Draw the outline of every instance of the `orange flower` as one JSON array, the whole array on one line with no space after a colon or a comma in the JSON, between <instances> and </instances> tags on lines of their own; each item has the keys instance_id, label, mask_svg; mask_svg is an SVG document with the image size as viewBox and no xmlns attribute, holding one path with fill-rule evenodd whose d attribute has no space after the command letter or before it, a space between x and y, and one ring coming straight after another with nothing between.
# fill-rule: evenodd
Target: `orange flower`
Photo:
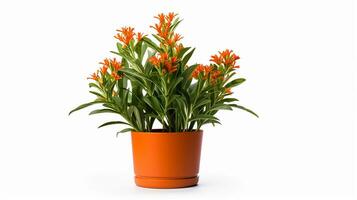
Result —
<instances>
[{"instance_id":1,"label":"orange flower","mask_svg":"<svg viewBox=\"0 0 357 200\"><path fill-rule=\"evenodd\" d=\"M176 33L175 33L172 39L168 39L166 40L168 44L168 45L172 46L177 43L177 42L183 38L182 36Z\"/></svg>"},{"instance_id":2,"label":"orange flower","mask_svg":"<svg viewBox=\"0 0 357 200\"><path fill-rule=\"evenodd\" d=\"M103 62L98 63L103 65L101 69L102 73L106 73L108 68L112 69L113 71L117 71L121 69L122 68L121 63L116 60L116 58L110 59L107 58L103 60Z\"/></svg>"},{"instance_id":3,"label":"orange flower","mask_svg":"<svg viewBox=\"0 0 357 200\"><path fill-rule=\"evenodd\" d=\"M168 57L168 53L164 52L165 53L160 53L160 61L162 62L168 59L169 55Z\"/></svg>"},{"instance_id":4,"label":"orange flower","mask_svg":"<svg viewBox=\"0 0 357 200\"><path fill-rule=\"evenodd\" d=\"M104 65L100 68L102 74L106 74L107 72L108 66Z\"/></svg>"},{"instance_id":5,"label":"orange flower","mask_svg":"<svg viewBox=\"0 0 357 200\"><path fill-rule=\"evenodd\" d=\"M165 18L163 18L163 22L160 17L154 17L157 18L160 20L159 24L155 24L154 26L150 26L150 27L155 29L157 31L157 35L158 35L166 40L168 36L169 28L170 28L167 24L165 20ZM161 15L162 14L158 15L161 16Z\"/></svg>"},{"instance_id":6,"label":"orange flower","mask_svg":"<svg viewBox=\"0 0 357 200\"><path fill-rule=\"evenodd\" d=\"M225 78L222 76L222 72L219 70L216 70L212 71L211 75L210 73L211 84L215 84L218 80L222 80Z\"/></svg>"},{"instance_id":7,"label":"orange flower","mask_svg":"<svg viewBox=\"0 0 357 200\"><path fill-rule=\"evenodd\" d=\"M218 78L221 74L221 71L217 70L213 71L213 73L211 75L211 79L215 79L214 80Z\"/></svg>"},{"instance_id":8,"label":"orange flower","mask_svg":"<svg viewBox=\"0 0 357 200\"><path fill-rule=\"evenodd\" d=\"M101 61L99 64L102 64L104 66L109 66L110 64L110 60L107 58L105 58L102 63Z\"/></svg>"},{"instance_id":9,"label":"orange flower","mask_svg":"<svg viewBox=\"0 0 357 200\"><path fill-rule=\"evenodd\" d=\"M158 36L159 36L163 39L164 43L163 41L160 45L166 44L170 46L171 46L176 42L182 38L181 36L177 34L177 35L172 32L171 29L171 25L176 15L176 14L171 12L166 15L162 13L155 16L159 21L159 23L154 25L155 26L149 26L152 28L156 30Z\"/></svg>"},{"instance_id":10,"label":"orange flower","mask_svg":"<svg viewBox=\"0 0 357 200\"><path fill-rule=\"evenodd\" d=\"M162 24L160 23L161 24L156 24L153 26L149 26L152 28L156 30L159 35L161 35Z\"/></svg>"},{"instance_id":11,"label":"orange flower","mask_svg":"<svg viewBox=\"0 0 357 200\"><path fill-rule=\"evenodd\" d=\"M233 55L232 56L234 60L237 60L241 58L237 55L233 53Z\"/></svg>"},{"instance_id":12,"label":"orange flower","mask_svg":"<svg viewBox=\"0 0 357 200\"><path fill-rule=\"evenodd\" d=\"M204 65L200 64L199 64L194 71L193 71L191 76L196 79L198 79L200 73L203 72L204 72L205 68Z\"/></svg>"},{"instance_id":13,"label":"orange flower","mask_svg":"<svg viewBox=\"0 0 357 200\"><path fill-rule=\"evenodd\" d=\"M233 67L234 67L235 63L236 60L240 59L240 57L234 54L232 50L230 50L226 49L225 51L221 52L219 52L221 57L223 58L223 62L226 66Z\"/></svg>"},{"instance_id":14,"label":"orange flower","mask_svg":"<svg viewBox=\"0 0 357 200\"><path fill-rule=\"evenodd\" d=\"M206 66L204 70L206 76L207 75L212 71L213 71L213 67L208 65L209 66Z\"/></svg>"},{"instance_id":15,"label":"orange flower","mask_svg":"<svg viewBox=\"0 0 357 200\"><path fill-rule=\"evenodd\" d=\"M175 32L174 37L173 39L175 43L183 38L180 34L176 33Z\"/></svg>"},{"instance_id":16,"label":"orange flower","mask_svg":"<svg viewBox=\"0 0 357 200\"><path fill-rule=\"evenodd\" d=\"M99 78L98 72L99 71L95 72L94 73L90 75L91 76L86 79L91 79L97 81L98 81L100 77Z\"/></svg>"},{"instance_id":17,"label":"orange flower","mask_svg":"<svg viewBox=\"0 0 357 200\"><path fill-rule=\"evenodd\" d=\"M225 93L228 94L232 94L231 88L225 88Z\"/></svg>"},{"instance_id":18,"label":"orange flower","mask_svg":"<svg viewBox=\"0 0 357 200\"><path fill-rule=\"evenodd\" d=\"M177 59L176 57L172 57L171 60L164 61L164 64L165 70L169 72L170 73L172 73L176 71L177 70L177 66L176 65Z\"/></svg>"},{"instance_id":19,"label":"orange flower","mask_svg":"<svg viewBox=\"0 0 357 200\"><path fill-rule=\"evenodd\" d=\"M143 33L139 32L137 34L137 40L140 41L145 35Z\"/></svg>"},{"instance_id":20,"label":"orange flower","mask_svg":"<svg viewBox=\"0 0 357 200\"><path fill-rule=\"evenodd\" d=\"M219 55L212 55L210 60L218 65L223 64L227 67L239 68L239 66L235 66L236 62L236 60L240 59L240 57L238 55L234 54L232 50L229 50L227 49L219 53Z\"/></svg>"},{"instance_id":21,"label":"orange flower","mask_svg":"<svg viewBox=\"0 0 357 200\"><path fill-rule=\"evenodd\" d=\"M175 44L180 40L184 38L180 35L176 33L175 33L173 37L174 38L168 39L170 38L165 39L165 40L169 46L173 46Z\"/></svg>"},{"instance_id":22,"label":"orange flower","mask_svg":"<svg viewBox=\"0 0 357 200\"><path fill-rule=\"evenodd\" d=\"M175 57L169 58L169 57L168 53L164 52L165 53L160 53L158 57L156 56L151 56L153 57L149 58L149 62L153 65L158 68L161 66L164 67L163 70L165 72L173 73L174 72L177 70L177 58Z\"/></svg>"},{"instance_id":23,"label":"orange flower","mask_svg":"<svg viewBox=\"0 0 357 200\"><path fill-rule=\"evenodd\" d=\"M165 19L166 19L168 24L172 24L170 23L172 22L174 18L177 14L176 14L172 12L168 13L165 17Z\"/></svg>"},{"instance_id":24,"label":"orange flower","mask_svg":"<svg viewBox=\"0 0 357 200\"><path fill-rule=\"evenodd\" d=\"M114 58L110 60L110 63L114 70L117 71L121 69L122 68L121 63L116 60L116 58Z\"/></svg>"},{"instance_id":25,"label":"orange flower","mask_svg":"<svg viewBox=\"0 0 357 200\"><path fill-rule=\"evenodd\" d=\"M149 58L149 62L153 65L158 67L160 63L159 59L155 56L153 56Z\"/></svg>"},{"instance_id":26,"label":"orange flower","mask_svg":"<svg viewBox=\"0 0 357 200\"><path fill-rule=\"evenodd\" d=\"M134 28L130 27L123 27L119 30L116 30L120 33L116 33L118 34L114 36L115 38L124 43L124 47L125 46L129 45L130 41L134 38L135 33L134 32Z\"/></svg>"},{"instance_id":27,"label":"orange flower","mask_svg":"<svg viewBox=\"0 0 357 200\"><path fill-rule=\"evenodd\" d=\"M202 73L203 75L202 79L204 80L208 78L208 76L213 70L212 66L199 64L193 72L191 76L196 79L198 79L200 74Z\"/></svg>"},{"instance_id":28,"label":"orange flower","mask_svg":"<svg viewBox=\"0 0 357 200\"><path fill-rule=\"evenodd\" d=\"M177 66L175 65L177 65L176 61L177 63L177 58L175 57L171 57L173 58L169 59L169 55L166 53L161 53L160 56L160 60L162 64L163 62L164 66L164 70L170 73L172 73L176 71L177 70Z\"/></svg>"},{"instance_id":29,"label":"orange flower","mask_svg":"<svg viewBox=\"0 0 357 200\"><path fill-rule=\"evenodd\" d=\"M182 49L183 49L183 45L181 44L175 46L176 54L179 54Z\"/></svg>"},{"instance_id":30,"label":"orange flower","mask_svg":"<svg viewBox=\"0 0 357 200\"><path fill-rule=\"evenodd\" d=\"M165 15L162 13L158 14L158 15L153 18L155 18L159 19L160 23L164 23L165 21Z\"/></svg>"},{"instance_id":31,"label":"orange flower","mask_svg":"<svg viewBox=\"0 0 357 200\"><path fill-rule=\"evenodd\" d=\"M229 57L230 57L230 55L232 52L232 50L229 50L227 49L221 52L219 52L220 56L224 58L225 59Z\"/></svg>"},{"instance_id":32,"label":"orange flower","mask_svg":"<svg viewBox=\"0 0 357 200\"><path fill-rule=\"evenodd\" d=\"M216 55L212 55L210 61L214 62L219 65L222 63L222 58L220 56Z\"/></svg>"},{"instance_id":33,"label":"orange flower","mask_svg":"<svg viewBox=\"0 0 357 200\"><path fill-rule=\"evenodd\" d=\"M122 77L117 74L117 73L113 71L111 74L111 76L116 80L118 80Z\"/></svg>"}]
</instances>

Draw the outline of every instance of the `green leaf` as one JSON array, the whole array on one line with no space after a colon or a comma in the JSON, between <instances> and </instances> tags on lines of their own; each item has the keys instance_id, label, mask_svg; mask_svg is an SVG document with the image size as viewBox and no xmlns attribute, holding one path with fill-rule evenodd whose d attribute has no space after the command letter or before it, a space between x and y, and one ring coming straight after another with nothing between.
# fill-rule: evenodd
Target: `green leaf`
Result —
<instances>
[{"instance_id":1,"label":"green leaf","mask_svg":"<svg viewBox=\"0 0 357 200\"><path fill-rule=\"evenodd\" d=\"M170 85L169 94L170 94L174 91L176 90L176 86L183 80L183 77L178 77L180 78L175 79L173 83Z\"/></svg>"},{"instance_id":2,"label":"green leaf","mask_svg":"<svg viewBox=\"0 0 357 200\"><path fill-rule=\"evenodd\" d=\"M154 96L147 96L143 98L144 102L146 102L152 109L158 113L162 114L163 110L163 109L158 99Z\"/></svg>"},{"instance_id":3,"label":"green leaf","mask_svg":"<svg viewBox=\"0 0 357 200\"><path fill-rule=\"evenodd\" d=\"M92 91L88 91L91 93L97 96L98 97L105 99L105 97L101 94L97 93L99 92Z\"/></svg>"},{"instance_id":4,"label":"green leaf","mask_svg":"<svg viewBox=\"0 0 357 200\"><path fill-rule=\"evenodd\" d=\"M212 106L209 110L211 111L218 110L233 110L230 105L222 104L218 105L216 105Z\"/></svg>"},{"instance_id":5,"label":"green leaf","mask_svg":"<svg viewBox=\"0 0 357 200\"><path fill-rule=\"evenodd\" d=\"M131 128L126 128L122 130L118 132L117 132L116 136L117 138L119 134L122 133L133 131L135 130Z\"/></svg>"},{"instance_id":6,"label":"green leaf","mask_svg":"<svg viewBox=\"0 0 357 200\"><path fill-rule=\"evenodd\" d=\"M227 102L230 103L228 102L240 101L238 99L234 98L225 98L221 100L220 99L219 103L223 103Z\"/></svg>"},{"instance_id":7,"label":"green leaf","mask_svg":"<svg viewBox=\"0 0 357 200\"><path fill-rule=\"evenodd\" d=\"M140 79L141 79L141 81L147 80L149 79L145 76L146 75L142 73L133 69L129 68L121 68L119 71L123 72L124 74L127 73L125 74L130 74L130 75Z\"/></svg>"},{"instance_id":8,"label":"green leaf","mask_svg":"<svg viewBox=\"0 0 357 200\"><path fill-rule=\"evenodd\" d=\"M196 68L197 68L198 64L193 64L195 65L192 65L185 69L185 70L183 74L183 78L184 76L186 80L187 78L187 80L190 79L193 72Z\"/></svg>"},{"instance_id":9,"label":"green leaf","mask_svg":"<svg viewBox=\"0 0 357 200\"><path fill-rule=\"evenodd\" d=\"M207 120L204 122L202 123L205 124L212 123L213 125L216 124L220 124L221 125L220 121L218 120Z\"/></svg>"},{"instance_id":10,"label":"green leaf","mask_svg":"<svg viewBox=\"0 0 357 200\"><path fill-rule=\"evenodd\" d=\"M192 48L190 47L186 47L182 49L179 53L177 57L177 58L181 59L184 54L190 49Z\"/></svg>"},{"instance_id":11,"label":"green leaf","mask_svg":"<svg viewBox=\"0 0 357 200\"><path fill-rule=\"evenodd\" d=\"M183 57L182 62L182 66L184 67L187 63L191 57L195 49L196 48L193 49Z\"/></svg>"},{"instance_id":12,"label":"green leaf","mask_svg":"<svg viewBox=\"0 0 357 200\"><path fill-rule=\"evenodd\" d=\"M238 108L248 112L252 114L258 118L260 117L256 114L256 113L251 110L239 105L233 104L229 104L230 106Z\"/></svg>"},{"instance_id":13,"label":"green leaf","mask_svg":"<svg viewBox=\"0 0 357 200\"><path fill-rule=\"evenodd\" d=\"M79 106L75 108L69 112L69 115L72 114L72 113L87 107L95 104L102 103L106 103L103 101L94 101L92 102L86 103Z\"/></svg>"},{"instance_id":14,"label":"green leaf","mask_svg":"<svg viewBox=\"0 0 357 200\"><path fill-rule=\"evenodd\" d=\"M181 98L176 98L177 106L178 104L179 109L177 113L178 116L180 116L180 120L177 120L182 123L182 122L186 121L187 117L188 119L187 113L188 115L187 111L187 107L185 107L185 103L183 99L183 97L179 97Z\"/></svg>"},{"instance_id":15,"label":"green leaf","mask_svg":"<svg viewBox=\"0 0 357 200\"><path fill-rule=\"evenodd\" d=\"M190 119L189 122L193 121L202 120L216 120L218 121L219 119L211 115L200 114L202 115L198 115Z\"/></svg>"},{"instance_id":16,"label":"green leaf","mask_svg":"<svg viewBox=\"0 0 357 200\"><path fill-rule=\"evenodd\" d=\"M146 43L149 47L158 52L162 52L162 49L157 46L153 41L146 37L145 37L141 39L143 40L142 41Z\"/></svg>"},{"instance_id":17,"label":"green leaf","mask_svg":"<svg viewBox=\"0 0 357 200\"><path fill-rule=\"evenodd\" d=\"M183 89L186 90L190 87L191 81L192 81L191 76L194 70L197 68L198 64L195 64L185 69L185 72L184 70L182 77L183 75L184 80L182 81L183 83Z\"/></svg>"},{"instance_id":18,"label":"green leaf","mask_svg":"<svg viewBox=\"0 0 357 200\"><path fill-rule=\"evenodd\" d=\"M132 76L132 77L136 77L137 79L137 81L141 82L145 82L145 80L152 82L155 84L158 84L156 83L154 82L144 74L135 70L128 68L123 68L118 71L124 72L124 74L128 74ZM158 86L160 85L156 85Z\"/></svg>"},{"instance_id":19,"label":"green leaf","mask_svg":"<svg viewBox=\"0 0 357 200\"><path fill-rule=\"evenodd\" d=\"M201 101L196 102L196 105L194 105L193 110L195 110L200 107L204 105L210 104L211 102L212 101L208 98L204 98L204 99L199 100Z\"/></svg>"},{"instance_id":20,"label":"green leaf","mask_svg":"<svg viewBox=\"0 0 357 200\"><path fill-rule=\"evenodd\" d=\"M123 50L122 49L122 43L121 45L118 41L116 44L118 52L119 51Z\"/></svg>"},{"instance_id":21,"label":"green leaf","mask_svg":"<svg viewBox=\"0 0 357 200\"><path fill-rule=\"evenodd\" d=\"M143 59L140 59L141 53L142 55L142 48L143 44L146 44L141 41L140 41L135 45L134 50L138 56L139 58L138 60L140 61Z\"/></svg>"},{"instance_id":22,"label":"green leaf","mask_svg":"<svg viewBox=\"0 0 357 200\"><path fill-rule=\"evenodd\" d=\"M154 34L152 36L158 41L161 43L164 41L162 38Z\"/></svg>"},{"instance_id":23,"label":"green leaf","mask_svg":"<svg viewBox=\"0 0 357 200\"><path fill-rule=\"evenodd\" d=\"M191 104L191 99L187 91L185 90L181 90L177 92L179 93L179 94L184 97L185 103L188 108L190 108Z\"/></svg>"},{"instance_id":24,"label":"green leaf","mask_svg":"<svg viewBox=\"0 0 357 200\"><path fill-rule=\"evenodd\" d=\"M181 19L180 21L179 18L176 18L174 22L172 24L170 28L171 31L173 32L176 28L183 20Z\"/></svg>"},{"instance_id":25,"label":"green leaf","mask_svg":"<svg viewBox=\"0 0 357 200\"><path fill-rule=\"evenodd\" d=\"M120 56L120 54L119 53L114 51L109 51L112 53Z\"/></svg>"},{"instance_id":26,"label":"green leaf","mask_svg":"<svg viewBox=\"0 0 357 200\"><path fill-rule=\"evenodd\" d=\"M102 90L97 84L93 83L89 83L89 87L91 88L94 87L101 91Z\"/></svg>"},{"instance_id":27,"label":"green leaf","mask_svg":"<svg viewBox=\"0 0 357 200\"><path fill-rule=\"evenodd\" d=\"M143 127L142 118L140 113L137 107L135 106L133 106L133 112L136 119L136 124L137 122L138 127L140 130L144 128Z\"/></svg>"},{"instance_id":28,"label":"green leaf","mask_svg":"<svg viewBox=\"0 0 357 200\"><path fill-rule=\"evenodd\" d=\"M106 113L110 113L121 114L116 111L111 109L96 109L98 110L94 110L89 113L89 115L97 114Z\"/></svg>"},{"instance_id":29,"label":"green leaf","mask_svg":"<svg viewBox=\"0 0 357 200\"><path fill-rule=\"evenodd\" d=\"M227 83L230 79L232 77L237 73L233 72L231 73L227 76L223 82L223 85Z\"/></svg>"},{"instance_id":30,"label":"green leaf","mask_svg":"<svg viewBox=\"0 0 357 200\"><path fill-rule=\"evenodd\" d=\"M241 78L237 78L239 79L235 79L228 83L223 87L227 88L231 88L241 84L242 83L247 79Z\"/></svg>"},{"instance_id":31,"label":"green leaf","mask_svg":"<svg viewBox=\"0 0 357 200\"><path fill-rule=\"evenodd\" d=\"M141 48L141 54L139 56L139 60L143 60L145 54L147 50L147 46L148 47L146 43L142 43Z\"/></svg>"},{"instance_id":32,"label":"green leaf","mask_svg":"<svg viewBox=\"0 0 357 200\"><path fill-rule=\"evenodd\" d=\"M119 121L111 121L109 122L104 123L97 128L99 128L110 125L119 124L129 125L129 126L131 125L125 122Z\"/></svg>"}]
</instances>

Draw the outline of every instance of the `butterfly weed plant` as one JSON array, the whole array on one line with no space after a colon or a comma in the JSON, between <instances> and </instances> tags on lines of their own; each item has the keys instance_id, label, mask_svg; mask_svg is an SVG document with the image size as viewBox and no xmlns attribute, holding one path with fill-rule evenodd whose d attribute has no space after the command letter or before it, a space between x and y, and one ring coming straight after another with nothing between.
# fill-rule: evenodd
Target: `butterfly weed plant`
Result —
<instances>
[{"instance_id":1,"label":"butterfly weed plant","mask_svg":"<svg viewBox=\"0 0 357 200\"><path fill-rule=\"evenodd\" d=\"M197 64L190 65L189 60L194 52L194 48L184 46L181 42L182 36L174 31L181 21L175 13L167 14L160 14L155 17L159 22L150 27L154 29L153 40L141 32L135 32L133 27L124 27L118 30L114 37L118 40L116 44L117 50L112 52L116 58L107 58L100 62L101 68L95 72L89 77L90 81L89 85L90 91L96 97L93 101L81 105L72 110L69 114L92 105L99 104L102 108L93 110L89 114L113 113L121 116L118 120L106 122L98 127L119 124L124 127L120 132L134 131L151 132L156 119L162 126L162 130L168 132L182 132L198 130L205 124L220 124L219 119L215 116L219 110L230 110L237 108L257 116L254 112L236 103L238 99L232 97L232 89L244 82L245 78L234 78L240 66L236 63L239 58L232 50L225 50L211 56L209 65Z\"/></svg>"}]
</instances>

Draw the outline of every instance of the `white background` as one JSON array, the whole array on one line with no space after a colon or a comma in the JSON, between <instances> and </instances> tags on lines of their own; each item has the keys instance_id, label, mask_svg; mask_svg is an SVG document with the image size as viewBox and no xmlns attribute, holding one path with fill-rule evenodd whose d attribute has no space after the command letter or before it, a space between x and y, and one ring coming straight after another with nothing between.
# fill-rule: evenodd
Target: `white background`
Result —
<instances>
[{"instance_id":1,"label":"white background","mask_svg":"<svg viewBox=\"0 0 357 200\"><path fill-rule=\"evenodd\" d=\"M356 2L339 0L307 0L285 1L281 0L217 1L154 1L80 1L0 1L0 84L1 88L0 109L0 199L219 199L354 199L356 183L356 148L356 107L352 105L356 100L357 86L352 77L357 64L353 62L353 24L357 25ZM152 33L149 27L154 21L153 15L170 11L177 12L184 20L177 32L184 35L184 45L198 47L191 62L207 63L210 55L226 48L233 49L241 56L239 74L249 80L234 91L234 96L239 98L242 104L259 113L261 118L257 119L247 113L240 111L219 113L223 126L211 127L206 125L201 159L200 186L191 188L174 190L158 190L137 188L134 184L133 177L130 135L125 134L115 137L116 127L97 129L97 125L116 116L87 116L88 110L67 116L69 110L78 105L93 99L88 90L86 77L99 67L98 62L105 57L112 56L109 51L115 49L115 29L128 25L135 26L137 31ZM353 6L355 13L353 22Z\"/></svg>"}]
</instances>

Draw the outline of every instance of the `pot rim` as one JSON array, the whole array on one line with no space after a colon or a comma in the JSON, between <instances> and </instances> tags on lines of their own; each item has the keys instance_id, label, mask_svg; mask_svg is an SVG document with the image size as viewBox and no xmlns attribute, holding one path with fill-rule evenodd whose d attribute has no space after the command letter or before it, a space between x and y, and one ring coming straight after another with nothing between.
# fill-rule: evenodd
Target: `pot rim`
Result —
<instances>
[{"instance_id":1,"label":"pot rim","mask_svg":"<svg viewBox=\"0 0 357 200\"><path fill-rule=\"evenodd\" d=\"M152 131L148 132L135 131L131 131L131 133L138 134L166 134L164 135L168 134L172 135L173 134L192 134L203 133L203 130L199 129L201 130L186 131L178 132L171 132L165 131L162 129L152 129Z\"/></svg>"}]
</instances>

